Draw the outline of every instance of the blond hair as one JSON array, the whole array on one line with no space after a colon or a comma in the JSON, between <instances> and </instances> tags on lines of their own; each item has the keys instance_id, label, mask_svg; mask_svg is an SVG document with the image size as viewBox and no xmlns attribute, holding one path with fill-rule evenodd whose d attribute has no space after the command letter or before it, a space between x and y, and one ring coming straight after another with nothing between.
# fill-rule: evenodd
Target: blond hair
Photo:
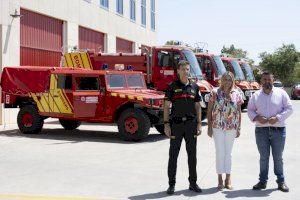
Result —
<instances>
[{"instance_id":1,"label":"blond hair","mask_svg":"<svg viewBox=\"0 0 300 200\"><path fill-rule=\"evenodd\" d=\"M235 90L235 81L234 74L231 72L228 71L224 73L221 78L220 89L224 91L224 81L226 77L230 77L230 78L232 82L232 84L230 90L231 92L234 88Z\"/></svg>"}]
</instances>

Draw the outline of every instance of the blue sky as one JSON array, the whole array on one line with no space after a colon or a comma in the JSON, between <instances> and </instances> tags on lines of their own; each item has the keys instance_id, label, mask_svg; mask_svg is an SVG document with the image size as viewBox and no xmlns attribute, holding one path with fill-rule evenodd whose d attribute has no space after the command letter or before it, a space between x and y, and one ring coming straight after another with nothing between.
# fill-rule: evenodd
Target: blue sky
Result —
<instances>
[{"instance_id":1,"label":"blue sky","mask_svg":"<svg viewBox=\"0 0 300 200\"><path fill-rule=\"evenodd\" d=\"M230 44L234 44L236 48L241 48L248 51L248 56L255 60L256 65L260 61L259 57L259 53L266 51L270 53L283 44L294 43L298 51L300 51L300 0L212 0L156 0L157 12L157 20L158 44L163 44L168 40L179 40L191 44L198 42L204 42L208 44L207 48L210 52L219 54L224 44L227 48Z\"/></svg>"}]
</instances>

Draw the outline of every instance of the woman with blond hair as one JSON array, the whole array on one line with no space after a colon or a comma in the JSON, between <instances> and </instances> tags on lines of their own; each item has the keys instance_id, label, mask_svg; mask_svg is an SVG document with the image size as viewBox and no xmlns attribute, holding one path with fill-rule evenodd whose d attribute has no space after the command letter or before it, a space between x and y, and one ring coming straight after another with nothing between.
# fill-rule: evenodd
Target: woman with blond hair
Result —
<instances>
[{"instance_id":1,"label":"woman with blond hair","mask_svg":"<svg viewBox=\"0 0 300 200\"><path fill-rule=\"evenodd\" d=\"M221 190L225 188L232 190L233 188L231 185L231 155L234 139L240 136L241 118L241 104L243 104L243 99L236 87L234 83L234 76L231 72L227 72L223 74L221 80L220 87L212 91L210 99L208 106L207 116L208 122L208 135L214 138L216 153L216 169L218 176L218 189ZM226 174L225 184L223 184L223 179L222 174Z\"/></svg>"}]
</instances>

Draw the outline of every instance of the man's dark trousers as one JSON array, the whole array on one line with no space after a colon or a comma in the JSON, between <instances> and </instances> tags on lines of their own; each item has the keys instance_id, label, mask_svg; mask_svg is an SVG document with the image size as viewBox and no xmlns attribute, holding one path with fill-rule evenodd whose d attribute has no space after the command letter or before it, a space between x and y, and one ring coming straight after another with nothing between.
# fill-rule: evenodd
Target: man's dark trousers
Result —
<instances>
[{"instance_id":1,"label":"man's dark trousers","mask_svg":"<svg viewBox=\"0 0 300 200\"><path fill-rule=\"evenodd\" d=\"M188 156L189 176L189 180L190 184L194 184L197 180L196 165L197 162L196 153L197 138L195 137L197 130L197 124L196 120L188 120L188 121L177 123L172 123L171 126L171 135L176 137L170 139L169 160L168 164L168 168L169 186L173 185L174 186L176 182L176 178L177 160L183 138L185 139L186 145L186 149Z\"/></svg>"}]
</instances>

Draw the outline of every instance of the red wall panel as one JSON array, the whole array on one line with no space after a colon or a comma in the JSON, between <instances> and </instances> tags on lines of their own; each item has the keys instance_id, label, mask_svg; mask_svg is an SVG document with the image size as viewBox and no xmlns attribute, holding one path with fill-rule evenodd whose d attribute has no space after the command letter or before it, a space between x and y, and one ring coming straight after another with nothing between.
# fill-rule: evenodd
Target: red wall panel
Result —
<instances>
[{"instance_id":1,"label":"red wall panel","mask_svg":"<svg viewBox=\"0 0 300 200\"><path fill-rule=\"evenodd\" d=\"M20 10L22 16L20 20L21 20L20 35L20 57L20 65L35 65L46 66L50 65L59 66L61 53L61 49L63 45L62 37L63 33L63 21L59 20L36 13L23 9Z\"/></svg>"},{"instance_id":2,"label":"red wall panel","mask_svg":"<svg viewBox=\"0 0 300 200\"><path fill-rule=\"evenodd\" d=\"M133 53L133 42L126 40L118 38L116 40L116 52L119 53L117 52L129 53Z\"/></svg>"},{"instance_id":3,"label":"red wall panel","mask_svg":"<svg viewBox=\"0 0 300 200\"><path fill-rule=\"evenodd\" d=\"M103 52L105 51L104 46L104 33L99 32L89 29L83 27L79 27L79 49L86 49L95 50L95 52Z\"/></svg>"}]
</instances>

